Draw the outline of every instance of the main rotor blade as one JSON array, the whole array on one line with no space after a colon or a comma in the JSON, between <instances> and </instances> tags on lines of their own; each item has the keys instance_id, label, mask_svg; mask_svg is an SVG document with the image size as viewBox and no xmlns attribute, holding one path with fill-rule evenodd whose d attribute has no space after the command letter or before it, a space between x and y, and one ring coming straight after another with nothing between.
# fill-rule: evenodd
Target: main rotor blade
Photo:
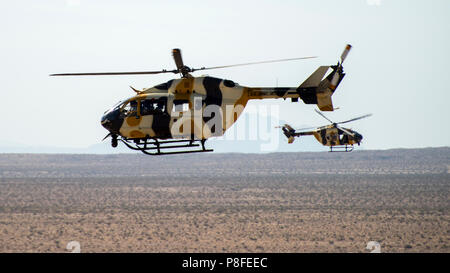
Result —
<instances>
[{"instance_id":1,"label":"main rotor blade","mask_svg":"<svg viewBox=\"0 0 450 273\"><path fill-rule=\"evenodd\" d=\"M341 122L336 123L338 124L342 124L354 121L365 118L372 116L372 114L368 114L355 118L345 121Z\"/></svg>"},{"instance_id":2,"label":"main rotor blade","mask_svg":"<svg viewBox=\"0 0 450 273\"><path fill-rule=\"evenodd\" d=\"M349 135L353 137L355 134L342 127L341 127L336 124L336 127L344 132Z\"/></svg>"},{"instance_id":3,"label":"main rotor blade","mask_svg":"<svg viewBox=\"0 0 450 273\"><path fill-rule=\"evenodd\" d=\"M315 110L316 112L324 118L331 123L333 123L333 121L332 121L326 117L326 116L316 109Z\"/></svg>"},{"instance_id":4,"label":"main rotor blade","mask_svg":"<svg viewBox=\"0 0 450 273\"><path fill-rule=\"evenodd\" d=\"M281 126L276 126L273 128L279 128L277 129L285 127L289 130L293 130L297 132L308 131L313 129L317 129L319 127L315 126L317 127L309 127L297 129L294 129L294 128L287 124L286 124L282 126L280 125Z\"/></svg>"},{"instance_id":5,"label":"main rotor blade","mask_svg":"<svg viewBox=\"0 0 450 273\"><path fill-rule=\"evenodd\" d=\"M273 60L254 62L246 63L227 65L221 66L207 67L197 68L199 69L194 68L191 70L192 72L200 70L208 70L215 69L232 67L241 66L251 65L269 63L280 62L297 60L308 59L317 58L317 56L311 56L309 57L305 57L293 58L283 59Z\"/></svg>"},{"instance_id":6,"label":"main rotor blade","mask_svg":"<svg viewBox=\"0 0 450 273\"><path fill-rule=\"evenodd\" d=\"M308 131L313 129L317 129L319 127L315 126L317 127L309 127L296 129L297 132Z\"/></svg>"},{"instance_id":7,"label":"main rotor blade","mask_svg":"<svg viewBox=\"0 0 450 273\"><path fill-rule=\"evenodd\" d=\"M184 65L181 54L181 50L177 48L176 48L172 50L172 54L178 71L181 71L181 69Z\"/></svg>"},{"instance_id":8,"label":"main rotor blade","mask_svg":"<svg viewBox=\"0 0 450 273\"><path fill-rule=\"evenodd\" d=\"M50 74L50 76L93 76L114 75L145 75L150 74L171 73L178 73L178 71L176 70L163 70L159 71L147 71L127 72L95 72L83 73L66 73Z\"/></svg>"}]
</instances>

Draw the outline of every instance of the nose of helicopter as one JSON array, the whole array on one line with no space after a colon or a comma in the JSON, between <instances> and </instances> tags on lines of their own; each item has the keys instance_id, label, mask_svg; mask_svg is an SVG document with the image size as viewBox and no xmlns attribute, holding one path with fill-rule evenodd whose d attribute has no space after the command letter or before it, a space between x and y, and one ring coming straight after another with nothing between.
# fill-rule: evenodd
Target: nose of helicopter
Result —
<instances>
[{"instance_id":1,"label":"nose of helicopter","mask_svg":"<svg viewBox=\"0 0 450 273\"><path fill-rule=\"evenodd\" d=\"M363 137L361 134L357 133L355 133L355 141L356 139L357 143L360 143L362 141Z\"/></svg>"},{"instance_id":2,"label":"nose of helicopter","mask_svg":"<svg viewBox=\"0 0 450 273\"><path fill-rule=\"evenodd\" d=\"M109 111L104 114L101 119L101 122L102 126L110 132L114 134L119 134L119 130L122 123L123 119L120 118L119 109L114 109L116 110Z\"/></svg>"},{"instance_id":3,"label":"nose of helicopter","mask_svg":"<svg viewBox=\"0 0 450 273\"><path fill-rule=\"evenodd\" d=\"M101 121L102 126L109 131L111 128L112 123L111 120L110 121L107 117L107 114L106 114L102 116Z\"/></svg>"}]
</instances>

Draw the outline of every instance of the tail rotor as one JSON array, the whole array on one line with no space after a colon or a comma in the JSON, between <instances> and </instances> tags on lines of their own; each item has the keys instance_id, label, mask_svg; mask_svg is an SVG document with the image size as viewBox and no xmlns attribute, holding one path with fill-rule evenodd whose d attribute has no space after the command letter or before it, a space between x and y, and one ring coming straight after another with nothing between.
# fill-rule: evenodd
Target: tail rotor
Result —
<instances>
[{"instance_id":1,"label":"tail rotor","mask_svg":"<svg viewBox=\"0 0 450 273\"><path fill-rule=\"evenodd\" d=\"M290 144L294 142L295 138L295 129L293 129L290 125L286 124L282 125L284 126L277 126L274 128L281 128L283 132L283 133L288 139L288 143Z\"/></svg>"},{"instance_id":2,"label":"tail rotor","mask_svg":"<svg viewBox=\"0 0 450 273\"><path fill-rule=\"evenodd\" d=\"M343 74L343 66L342 66L346 58L352 47L350 44L347 44L342 54L341 55L341 61L338 63L337 68L331 81L329 86L332 91L333 91L336 89L342 74Z\"/></svg>"}]
</instances>

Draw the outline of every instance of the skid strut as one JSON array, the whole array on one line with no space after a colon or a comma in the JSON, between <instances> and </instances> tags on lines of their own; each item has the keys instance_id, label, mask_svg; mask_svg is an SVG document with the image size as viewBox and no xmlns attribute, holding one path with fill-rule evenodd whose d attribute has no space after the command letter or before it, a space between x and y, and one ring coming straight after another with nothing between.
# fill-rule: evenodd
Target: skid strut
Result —
<instances>
[{"instance_id":1,"label":"skid strut","mask_svg":"<svg viewBox=\"0 0 450 273\"><path fill-rule=\"evenodd\" d=\"M214 149L206 149L205 146L206 139L198 140L176 140L160 141L154 138L148 139L137 139L131 140L122 138L121 140L129 149L140 151L148 155L161 155L176 154L191 153L212 152ZM189 148L194 147L198 147L201 146L201 149L196 149L176 151L163 152L163 150L170 149Z\"/></svg>"}]
</instances>

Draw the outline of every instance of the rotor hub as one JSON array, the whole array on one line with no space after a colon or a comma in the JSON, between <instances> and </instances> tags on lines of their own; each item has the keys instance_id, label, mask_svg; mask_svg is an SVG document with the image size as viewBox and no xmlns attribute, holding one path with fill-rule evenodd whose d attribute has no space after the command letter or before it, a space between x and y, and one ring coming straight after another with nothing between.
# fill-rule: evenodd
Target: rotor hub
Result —
<instances>
[{"instance_id":1,"label":"rotor hub","mask_svg":"<svg viewBox=\"0 0 450 273\"><path fill-rule=\"evenodd\" d=\"M185 77L189 75L189 72L192 72L192 69L189 67L185 65L183 66L182 66L179 72L184 76L182 77Z\"/></svg>"}]
</instances>

